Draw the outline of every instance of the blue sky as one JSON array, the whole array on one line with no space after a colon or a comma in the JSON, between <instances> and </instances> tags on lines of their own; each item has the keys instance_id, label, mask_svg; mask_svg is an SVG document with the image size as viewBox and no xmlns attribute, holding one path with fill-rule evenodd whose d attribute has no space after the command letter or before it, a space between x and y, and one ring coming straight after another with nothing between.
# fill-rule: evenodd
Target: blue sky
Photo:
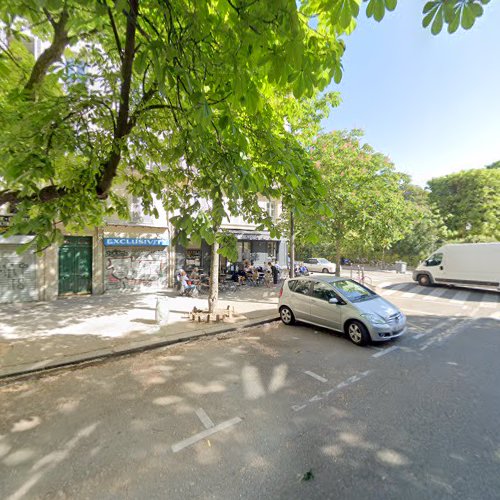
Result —
<instances>
[{"instance_id":1,"label":"blue sky","mask_svg":"<svg viewBox=\"0 0 500 500\"><path fill-rule=\"evenodd\" d=\"M390 157L398 170L410 174L414 182L423 186L429 179L465 169L481 167L500 159L500 0L494 0L485 7L485 12L470 31L459 30L451 36L445 31L436 37L421 25L423 2L415 0L399 1L397 9L378 23L360 13L358 27L351 36L346 38L347 48L343 59L344 75L340 85L331 85L330 90L339 90L343 101L323 124L325 130L361 128L365 131L365 140L375 148Z\"/></svg>"}]
</instances>

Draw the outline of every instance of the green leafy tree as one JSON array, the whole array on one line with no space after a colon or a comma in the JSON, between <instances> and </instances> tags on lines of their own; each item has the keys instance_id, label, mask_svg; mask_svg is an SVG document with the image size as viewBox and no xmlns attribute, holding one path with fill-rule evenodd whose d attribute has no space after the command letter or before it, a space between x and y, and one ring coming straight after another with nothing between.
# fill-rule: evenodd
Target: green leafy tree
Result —
<instances>
[{"instance_id":1,"label":"green leafy tree","mask_svg":"<svg viewBox=\"0 0 500 500\"><path fill-rule=\"evenodd\" d=\"M337 273L340 273L340 258L344 251L352 248L355 242L361 248L372 250L376 248L389 248L393 242L402 238L411 228L411 217L409 206L405 201L403 188L408 179L405 175L395 171L394 167L387 157L374 151L368 144L362 144L362 131L356 130L351 132L341 131L320 135L311 148L310 154L319 172L324 189L322 201L330 212L330 216L309 217L300 221L302 242L315 238L322 245L326 256L334 255L337 263Z\"/></svg>"},{"instance_id":2,"label":"green leafy tree","mask_svg":"<svg viewBox=\"0 0 500 500\"><path fill-rule=\"evenodd\" d=\"M418 186L408 184L404 189L404 195L406 202L412 206L410 213L412 221L412 229L400 240L394 243L390 249L387 256L393 261L400 259L412 265L415 265L446 241L449 236L448 232L443 220L436 209L431 204L429 200L429 192Z\"/></svg>"},{"instance_id":3,"label":"green leafy tree","mask_svg":"<svg viewBox=\"0 0 500 500\"><path fill-rule=\"evenodd\" d=\"M25 38L28 31L48 44L38 59L19 58L9 42L1 45L0 76L18 73L0 91L0 159L1 163L0 206L8 202L16 212L12 232L35 233L41 248L60 236L58 223L76 229L101 223L106 214L115 211L126 217L127 205L120 193L143 190L138 184L149 187L149 196L143 196L144 209L153 211L152 194L167 203L163 193L169 182L186 180L175 166L198 151L190 145L201 142L210 128L233 150L238 149L240 158L252 156L244 124L262 119L263 106L279 91L299 97L311 97L342 75L341 59L344 51L344 35L353 31L360 9L360 1L321 0L257 2L214 0L204 2L147 0L39 0L35 8L30 0L13 0L0 5L0 19L9 40ZM425 4L425 19L432 15L433 32L438 31L440 21L453 27L457 14L464 29L481 13L485 0L442 0ZM396 7L396 0L370 0L366 2L366 14L379 20ZM241 161L236 165L225 163L224 175L235 179L241 172ZM193 161L199 171L212 168L200 161L203 155ZM204 176L216 188L219 179ZM185 202L178 207L166 206L187 212ZM254 172L248 167L243 174L249 177Z\"/></svg>"},{"instance_id":4,"label":"green leafy tree","mask_svg":"<svg viewBox=\"0 0 500 500\"><path fill-rule=\"evenodd\" d=\"M500 241L500 170L493 168L491 169L472 169L433 179L428 182L430 190L430 202L435 204L449 231L452 239L463 241Z\"/></svg>"}]
</instances>

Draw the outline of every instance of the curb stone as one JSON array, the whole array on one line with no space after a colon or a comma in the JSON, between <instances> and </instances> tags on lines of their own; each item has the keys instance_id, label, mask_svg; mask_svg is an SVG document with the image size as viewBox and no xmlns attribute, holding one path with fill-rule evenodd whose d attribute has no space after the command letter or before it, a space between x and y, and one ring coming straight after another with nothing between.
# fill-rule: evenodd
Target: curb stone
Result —
<instances>
[{"instance_id":1,"label":"curb stone","mask_svg":"<svg viewBox=\"0 0 500 500\"><path fill-rule=\"evenodd\" d=\"M39 375L60 369L100 362L110 359L147 351L182 343L187 343L198 339L223 333L227 333L280 320L276 313L267 316L229 325L222 325L191 332L177 333L174 338L151 341L139 341L112 348L86 352L82 354L72 355L57 361L49 359L26 365L19 365L10 369L0 369L0 384L26 377ZM162 328L155 328L157 332Z\"/></svg>"}]
</instances>

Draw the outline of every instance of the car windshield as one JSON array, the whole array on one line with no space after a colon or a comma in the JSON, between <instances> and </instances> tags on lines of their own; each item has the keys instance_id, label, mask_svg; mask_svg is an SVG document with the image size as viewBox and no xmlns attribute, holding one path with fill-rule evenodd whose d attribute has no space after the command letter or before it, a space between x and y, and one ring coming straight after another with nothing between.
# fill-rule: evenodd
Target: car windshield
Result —
<instances>
[{"instance_id":1,"label":"car windshield","mask_svg":"<svg viewBox=\"0 0 500 500\"><path fill-rule=\"evenodd\" d=\"M318 263L326 264L330 263L327 259L323 258L319 258L317 259Z\"/></svg>"},{"instance_id":2,"label":"car windshield","mask_svg":"<svg viewBox=\"0 0 500 500\"><path fill-rule=\"evenodd\" d=\"M340 281L335 281L331 284L345 297L352 302L359 302L373 298L377 295L367 288L354 281L350 280L344 280Z\"/></svg>"}]
</instances>

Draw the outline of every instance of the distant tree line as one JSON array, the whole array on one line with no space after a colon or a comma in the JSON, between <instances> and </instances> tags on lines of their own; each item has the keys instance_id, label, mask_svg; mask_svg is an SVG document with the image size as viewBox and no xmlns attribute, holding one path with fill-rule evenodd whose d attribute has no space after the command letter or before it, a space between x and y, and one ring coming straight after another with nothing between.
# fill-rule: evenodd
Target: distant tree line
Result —
<instances>
[{"instance_id":1,"label":"distant tree line","mask_svg":"<svg viewBox=\"0 0 500 500\"><path fill-rule=\"evenodd\" d=\"M311 147L311 156L322 179L325 190L323 202L329 209L329 215L320 214L316 217L310 214L297 222L297 261L314 256L325 257L340 264L342 257L361 263L377 262L393 263L398 260L404 260L410 265L415 265L438 247L447 242L477 242L500 241L500 160L482 168L463 171L430 180L426 189L412 184L408 175L397 172L389 159L362 142L362 133L358 131L347 132L343 131L322 135Z\"/></svg>"}]
</instances>

